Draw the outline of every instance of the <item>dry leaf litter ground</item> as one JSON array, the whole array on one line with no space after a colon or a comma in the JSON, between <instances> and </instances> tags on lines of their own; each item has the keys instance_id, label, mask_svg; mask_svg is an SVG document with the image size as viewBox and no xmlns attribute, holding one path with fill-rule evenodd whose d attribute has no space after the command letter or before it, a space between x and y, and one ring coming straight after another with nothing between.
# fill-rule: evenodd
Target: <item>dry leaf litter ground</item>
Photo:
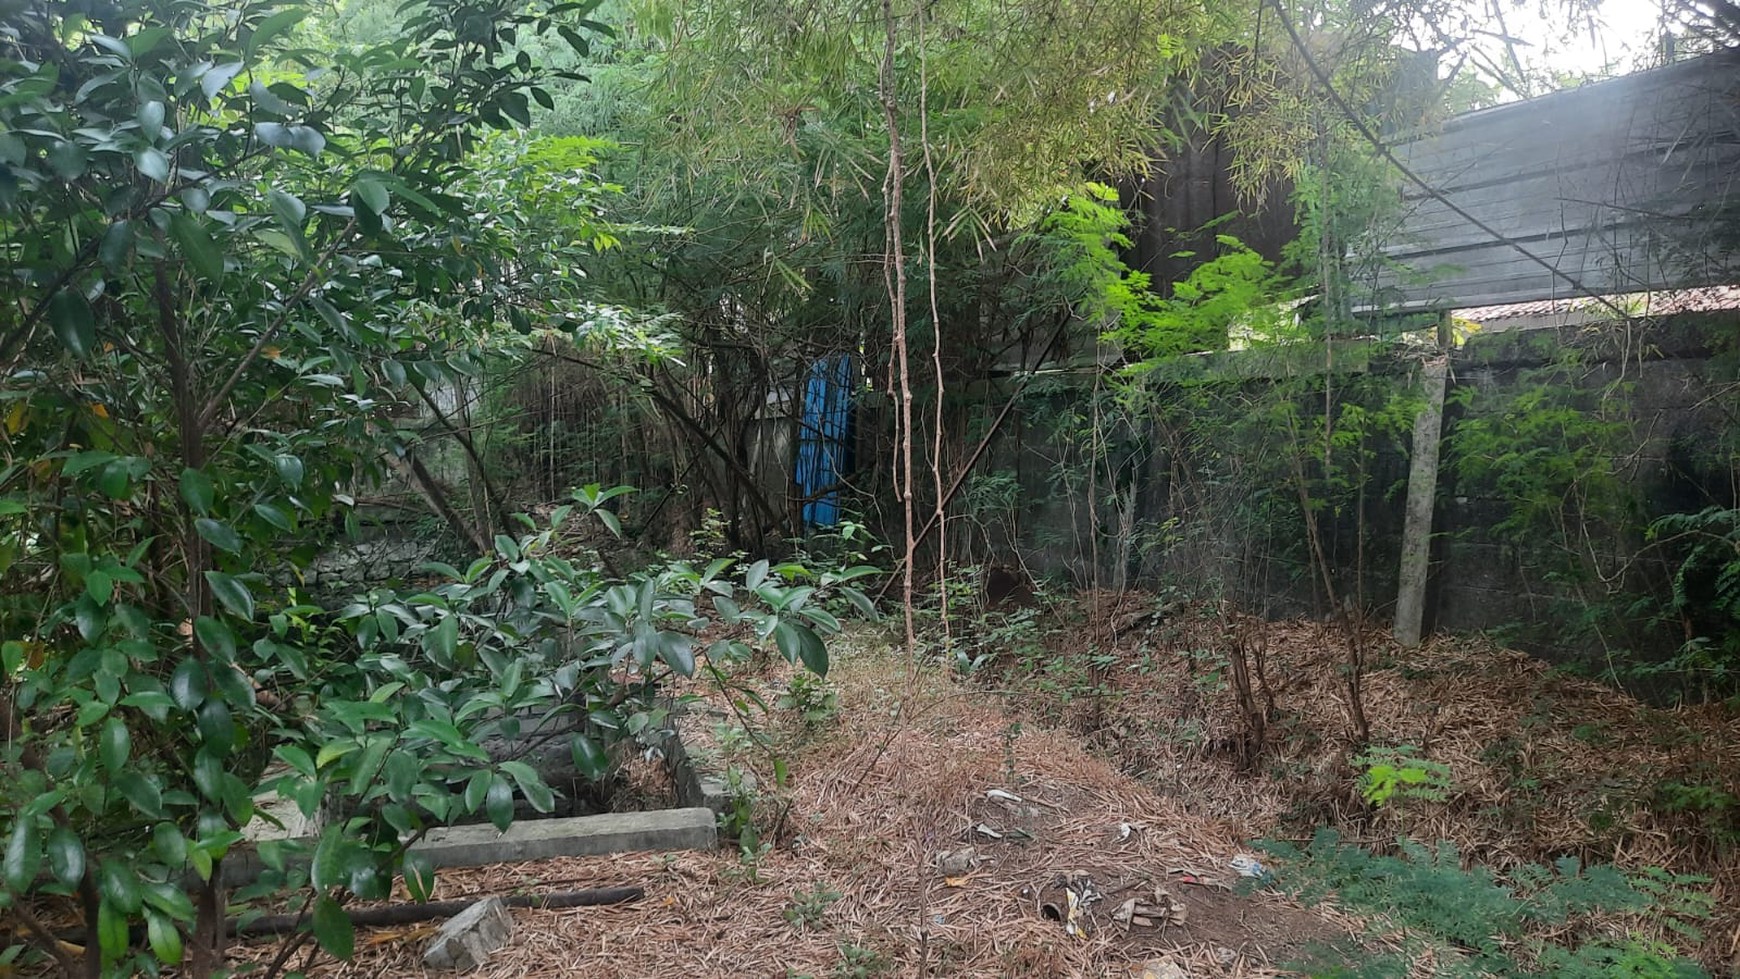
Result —
<instances>
[{"instance_id":1,"label":"dry leaf litter ground","mask_svg":"<svg viewBox=\"0 0 1740 979\"><path fill-rule=\"evenodd\" d=\"M1152 596L1129 593L1084 601L1085 614L1064 617L1044 639L1047 665L1059 654L1105 653L1088 695L1066 695L1017 664L992 674L1031 718L1074 732L1097 751L1198 818L1220 821L1235 839L1291 836L1303 843L1316 826L1335 826L1347 841L1383 848L1401 836L1454 842L1465 859L1503 869L1570 856L1633 870L1653 867L1707 877L1715 915L1701 925L1706 941L1695 948L1654 920L1614 920L1609 929L1616 937L1638 932L1675 941L1717 975L1740 974L1740 802L1740 713L1721 703L1671 709L1650 706L1604 683L1563 674L1542 660L1479 638L1439 636L1412 650L1399 649L1385 629L1367 629L1364 701L1374 744L1415 746L1422 757L1449 765L1451 786L1444 801L1410 800L1403 806L1373 808L1360 797L1358 766L1350 761L1350 713L1342 669L1348 643L1335 625L1303 620L1267 623L1209 608L1161 610ZM1253 661L1260 652L1274 711L1256 693L1269 718L1261 754L1241 754L1241 714L1227 679L1227 657L1241 639ZM1672 804L1676 786L1703 787L1715 805L1702 809Z\"/></svg>"},{"instance_id":2,"label":"dry leaf litter ground","mask_svg":"<svg viewBox=\"0 0 1740 979\"><path fill-rule=\"evenodd\" d=\"M701 977L872 976L1046 977L1141 975L1140 964L1163 957L1195 976L1268 977L1307 946L1356 935L1360 924L1328 907L1306 908L1270 892L1239 893L1227 861L1244 850L1245 833L1237 822L1195 814L1093 755L1070 733L1012 720L995 695L933 672L911 674L886 639L864 637L845 643L830 678L840 694L837 720L809 731L778 709L763 720L790 762L788 788L762 801L759 818L773 845L752 861L733 851L562 859L442 872L436 899L627 884L645 885L646 898L625 905L553 911L515 910L516 934L475 976ZM422 976L421 950L436 926L363 932L354 961L316 965L317 976ZM1092 933L1074 938L1041 911L1045 903L1068 903L1055 883L1061 875L1089 877L1105 898L1090 907ZM1154 928L1123 927L1111 917L1131 897L1151 905L1162 887L1173 920ZM775 665L752 681L771 704L790 673ZM773 786L773 770L750 749L739 758L756 769L762 786ZM824 905L810 923L795 909ZM987 796L991 789L1009 793L1020 802Z\"/></svg>"}]
</instances>

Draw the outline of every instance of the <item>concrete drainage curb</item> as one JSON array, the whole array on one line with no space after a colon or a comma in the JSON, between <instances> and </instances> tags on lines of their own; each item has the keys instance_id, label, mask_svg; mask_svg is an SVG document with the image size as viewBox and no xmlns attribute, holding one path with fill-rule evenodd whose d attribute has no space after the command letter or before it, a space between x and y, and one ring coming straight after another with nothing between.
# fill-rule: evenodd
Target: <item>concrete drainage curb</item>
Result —
<instances>
[{"instance_id":1,"label":"concrete drainage curb","mask_svg":"<svg viewBox=\"0 0 1740 979\"><path fill-rule=\"evenodd\" d=\"M434 828L410 851L425 856L437 867L465 867L573 856L585 856L636 851L706 850L717 847L716 817L712 810L700 807L517 821L503 834L487 823ZM222 864L225 883L233 888L255 881L264 868L253 847L236 847ZM318 838L304 837L297 840L311 853Z\"/></svg>"},{"instance_id":2,"label":"concrete drainage curb","mask_svg":"<svg viewBox=\"0 0 1740 979\"><path fill-rule=\"evenodd\" d=\"M410 850L427 857L435 867L463 867L546 859L555 857L600 855L609 853L712 849L718 845L714 812L703 807L517 821L501 834L488 824L475 824L436 828Z\"/></svg>"},{"instance_id":3,"label":"concrete drainage curb","mask_svg":"<svg viewBox=\"0 0 1740 979\"><path fill-rule=\"evenodd\" d=\"M703 807L722 817L732 813L739 797L752 799L756 793L756 778L748 771L739 771L735 791L726 774L710 754L685 747L694 739L684 735L704 719L703 714L673 710L669 716L669 727L659 748L663 755L666 767L674 782L676 802L685 807Z\"/></svg>"},{"instance_id":4,"label":"concrete drainage curb","mask_svg":"<svg viewBox=\"0 0 1740 979\"><path fill-rule=\"evenodd\" d=\"M698 716L672 713L670 729L659 746L674 783L677 808L568 817L518 819L502 834L486 823L433 828L411 851L426 856L436 867L463 867L544 859L637 851L707 850L718 847L717 818L734 810L738 796L754 797L754 776L741 772L736 791L708 756L685 750L681 728L698 720ZM257 807L282 822L282 828L259 816L243 831L251 841L233 848L223 864L223 879L229 887L243 886L257 879L264 867L252 843L275 840L303 845L303 863L318 841L319 821L304 820L294 804L273 796L257 799Z\"/></svg>"}]
</instances>

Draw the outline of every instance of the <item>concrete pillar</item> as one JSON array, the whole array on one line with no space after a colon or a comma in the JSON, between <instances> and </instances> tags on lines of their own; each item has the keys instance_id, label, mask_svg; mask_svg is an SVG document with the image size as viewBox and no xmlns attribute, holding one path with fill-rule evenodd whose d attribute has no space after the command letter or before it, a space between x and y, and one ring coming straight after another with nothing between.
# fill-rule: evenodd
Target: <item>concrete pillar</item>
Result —
<instances>
[{"instance_id":1,"label":"concrete pillar","mask_svg":"<svg viewBox=\"0 0 1740 979\"><path fill-rule=\"evenodd\" d=\"M1448 352L1442 352L1423 365L1425 404L1416 418L1406 505L1394 631L1397 641L1404 647L1417 646L1422 638L1442 429L1442 420L1448 373Z\"/></svg>"}]
</instances>

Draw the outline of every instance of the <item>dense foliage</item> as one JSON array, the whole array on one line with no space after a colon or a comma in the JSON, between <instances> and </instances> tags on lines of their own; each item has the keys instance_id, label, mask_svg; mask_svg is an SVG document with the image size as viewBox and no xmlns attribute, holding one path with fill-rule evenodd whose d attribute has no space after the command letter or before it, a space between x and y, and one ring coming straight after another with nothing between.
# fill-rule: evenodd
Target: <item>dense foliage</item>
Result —
<instances>
[{"instance_id":1,"label":"dense foliage","mask_svg":"<svg viewBox=\"0 0 1740 979\"><path fill-rule=\"evenodd\" d=\"M906 569L915 564L914 512L944 516L956 488L977 508L967 529L936 534L937 594L948 596L950 561L1011 544L1032 496L1065 501L1088 584L1114 564L1119 588L1153 558L1249 541L1253 561L1344 621L1351 743L1369 740L1361 706L1368 506L1394 489L1416 395L1344 373L1334 358L1371 356L1361 320L1393 194L1361 131L1418 122L1459 96L1410 88L1407 34L1448 45L1449 2L1231 8L1183 2L649 3L395 0L0 0L0 774L0 907L18 922L0 968L27 956L70 974L224 970L229 919L252 898L290 899L309 919L269 971L306 940L341 958L354 948L345 901L383 897L396 878L426 898L431 874L409 848L431 826L554 808L557 792L517 743L560 742L585 779L607 778L615 742L653 737L664 722L663 680L716 674L763 645L821 677L843 605L874 613L853 582L875 572L780 557L822 552L785 465L802 433L792 407L818 363L845 363L855 407L845 509L883 532L905 520ZM1467 423L1450 453L1459 476L1509 493L1508 531L1628 505L1602 463L1611 419L1548 386ZM1173 282L1134 267L1133 189L1152 166L1208 146L1225 149L1232 210L1276 207L1298 225L1294 244L1262 254L1211 226L1163 230L1206 243ZM1729 681L1740 602L1731 505L1658 516L1651 533L1677 554L1663 608L1694 631L1675 664ZM420 508L448 556L351 589L316 586L318 559L391 508ZM1041 493L976 463L1016 405L1057 453ZM318 837L259 845L263 877L232 895L223 870L273 794L319 823ZM1252 346L1281 352L1261 384L1206 374L1202 354ZM830 694L806 676L786 704L820 726ZM39 913L45 899L81 919L83 946L63 944ZM1170 497L1173 520L1138 528L1138 493ZM1369 119L1345 119L1314 75L1322 67ZM626 535L637 547L624 572L594 545ZM1240 716L1266 724L1244 673ZM1567 535L1568 574L1592 570ZM1198 597L1232 591L1201 573Z\"/></svg>"},{"instance_id":2,"label":"dense foliage","mask_svg":"<svg viewBox=\"0 0 1740 979\"><path fill-rule=\"evenodd\" d=\"M297 27L311 11L294 3L81 3L8 7L0 72L0 241L9 273L1 284L0 554L6 838L0 900L20 926L1 962L29 951L73 975L123 974L177 964L189 976L222 970L230 908L223 865L274 789L310 817L328 811L319 839L261 846L268 874L242 895L298 889L319 947L342 957L353 947L344 899L383 896L402 865L413 895L428 894L430 874L405 852L426 828L477 814L505 826L518 799L548 811L554 793L524 759L479 744L555 729L587 775L604 775L609 741L651 732L658 678L697 672L697 635L718 622L709 662L729 661L760 640L820 673L828 667L821 635L838 628L815 590L845 581L794 566L669 565L617 580L562 543L569 519L590 513L614 528L617 491L583 490L540 522L512 521L502 508L463 515L424 464L419 423L468 378L518 355L522 335L549 329L565 343L612 344L621 317L584 301L582 265L615 240L597 218L589 145L491 135L521 127L551 97L516 40L553 30L577 48L601 28L576 3L545 7L441 0L406 11L390 38L369 46L309 46ZM420 493L476 560L401 575L412 587L325 597L299 585L301 570L336 530L358 524L359 496L392 477ZM85 923L83 949L56 942L30 895L68 895Z\"/></svg>"}]
</instances>

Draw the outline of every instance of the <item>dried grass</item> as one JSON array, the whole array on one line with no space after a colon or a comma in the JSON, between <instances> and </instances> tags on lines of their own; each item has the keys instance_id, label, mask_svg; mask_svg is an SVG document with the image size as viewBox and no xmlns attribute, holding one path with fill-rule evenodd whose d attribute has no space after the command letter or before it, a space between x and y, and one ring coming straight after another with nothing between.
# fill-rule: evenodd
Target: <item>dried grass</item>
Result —
<instances>
[{"instance_id":1,"label":"dried grass","mask_svg":"<svg viewBox=\"0 0 1740 979\"><path fill-rule=\"evenodd\" d=\"M1401 650L1385 630L1368 629L1364 701L1374 743L1415 746L1424 757L1450 766L1452 789L1444 802L1413 800L1373 811L1358 795L1358 773L1351 762L1347 694L1340 673L1347 643L1339 628L1313 621L1263 622L1208 610L1180 612L1169 622L1143 617L1157 606L1148 596L1127 595L1090 604L1096 615L1055 641L1061 647L1095 638L1121 661L1105 678L1112 693L1069 713L1070 726L1150 780L1169 788L1195 812L1229 820L1242 836L1308 834L1310 825L1333 825L1352 841L1385 847L1399 836L1454 842L1465 858L1502 868L1568 857L1710 877L1716 910L1703 948L1684 948L1714 968L1740 970L1740 847L1722 841L1696 813L1668 811L1656 796L1663 783L1701 783L1740 798L1740 716L1720 704L1672 709L1653 708L1605 684L1562 674L1535 657L1476 638L1435 637L1416 649ZM1234 696L1223 686L1206 690L1196 682L1238 629L1266 650L1268 684L1276 705L1264 751L1253 769L1242 769L1235 749L1243 725ZM1637 929L1674 939L1646 920L1613 921L1618 934ZM1104 623L1125 624L1109 636Z\"/></svg>"},{"instance_id":2,"label":"dried grass","mask_svg":"<svg viewBox=\"0 0 1740 979\"><path fill-rule=\"evenodd\" d=\"M1181 806L1087 753L1076 737L1030 724L1015 725L996 700L930 671L912 675L885 643L865 643L835 661L842 711L836 724L817 731L777 730L792 760L784 811L764 806L765 827L780 839L753 864L729 851L562 859L442 873L437 898L636 883L647 887L646 899L621 906L554 911L516 910L516 938L475 975L485 978L573 975L592 977L854 975L844 963L844 946L868 949L887 966L878 976L1122 976L1144 959L1164 954L1196 976L1268 976L1307 943L1354 935L1359 923L1329 908L1305 909L1271 893L1234 894L1226 861L1241 850L1242 832L1234 823L1186 814ZM1068 937L1059 923L1041 918L1035 895L1063 872L1088 872L1102 890L1164 886L1188 908L1184 925L1126 931L1108 919L1122 896L1095 905L1096 932L1085 940ZM368 933L352 962L316 966L319 976L421 976L420 953L430 928ZM795 897L821 889L839 893L813 927L786 919ZM932 864L938 853L971 845L983 859L961 878L948 879ZM986 797L990 788L1016 793L1019 806ZM1004 834L1000 841L975 830L982 823ZM758 765L762 785L772 785L772 771Z\"/></svg>"}]
</instances>

